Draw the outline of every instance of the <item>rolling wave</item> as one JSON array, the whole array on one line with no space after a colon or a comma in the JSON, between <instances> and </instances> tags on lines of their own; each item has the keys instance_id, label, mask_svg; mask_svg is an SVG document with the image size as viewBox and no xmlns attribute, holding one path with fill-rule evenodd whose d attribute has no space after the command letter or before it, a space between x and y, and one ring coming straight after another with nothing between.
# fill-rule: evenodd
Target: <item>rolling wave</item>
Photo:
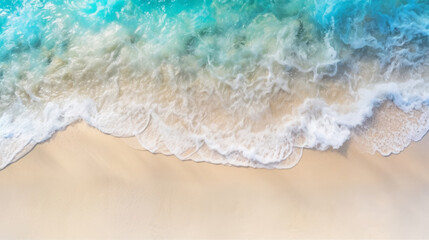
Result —
<instances>
[{"instance_id":1,"label":"rolling wave","mask_svg":"<svg viewBox=\"0 0 429 240\"><path fill-rule=\"evenodd\" d=\"M214 0L208 1L164 0L154 1L132 0L73 1L63 0L13 0L0 3L0 168L20 158L37 144L47 140L56 132L81 119L105 133L120 137L136 137L144 148L152 152L175 155L179 158L223 164L267 168L290 168L299 161L303 148L322 150L337 149L353 137L369 151L387 155L400 152L412 141L420 140L429 129L429 60L429 2L416 0L291 1L287 0Z\"/></svg>"}]
</instances>

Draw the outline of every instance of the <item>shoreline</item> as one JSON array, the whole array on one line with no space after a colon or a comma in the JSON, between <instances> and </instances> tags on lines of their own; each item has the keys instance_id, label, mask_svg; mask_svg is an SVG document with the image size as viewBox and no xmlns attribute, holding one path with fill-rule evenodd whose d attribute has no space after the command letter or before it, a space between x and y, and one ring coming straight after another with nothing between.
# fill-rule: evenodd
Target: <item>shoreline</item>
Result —
<instances>
[{"instance_id":1,"label":"shoreline","mask_svg":"<svg viewBox=\"0 0 429 240\"><path fill-rule=\"evenodd\" d=\"M425 159L428 153L429 135L418 142L413 142L400 154L387 157L362 153L351 142L339 150L318 151L305 149L299 164L290 169L257 169L183 161L176 158L134 149L123 139L104 134L83 123L77 123L58 133L51 139L37 146L24 157L0 171L0 208L2 212L0 238L63 239L87 238L94 239L135 238L202 238L206 239L235 238L249 239L274 238L421 238L429 236L426 224L429 219L429 179L427 175L429 164Z\"/></svg>"}]
</instances>

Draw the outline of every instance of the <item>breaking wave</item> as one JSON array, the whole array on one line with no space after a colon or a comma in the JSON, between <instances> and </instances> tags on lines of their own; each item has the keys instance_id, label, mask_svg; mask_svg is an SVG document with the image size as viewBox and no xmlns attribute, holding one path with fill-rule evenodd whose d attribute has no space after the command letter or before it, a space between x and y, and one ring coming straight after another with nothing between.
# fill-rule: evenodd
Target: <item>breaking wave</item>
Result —
<instances>
[{"instance_id":1,"label":"breaking wave","mask_svg":"<svg viewBox=\"0 0 429 240\"><path fill-rule=\"evenodd\" d=\"M338 149L352 137L369 151L387 155L400 152L412 141L420 140L429 129L429 3L422 0L354 0L348 1L314 0L164 0L154 1L132 0L84 0L80 1L58 0L13 0L0 2L0 169L17 160L39 143L48 140L55 132L81 120L105 133L120 137L136 137L143 148L156 153L173 154L179 158L223 164L264 168L290 168L299 161L304 147L321 150Z\"/></svg>"}]
</instances>

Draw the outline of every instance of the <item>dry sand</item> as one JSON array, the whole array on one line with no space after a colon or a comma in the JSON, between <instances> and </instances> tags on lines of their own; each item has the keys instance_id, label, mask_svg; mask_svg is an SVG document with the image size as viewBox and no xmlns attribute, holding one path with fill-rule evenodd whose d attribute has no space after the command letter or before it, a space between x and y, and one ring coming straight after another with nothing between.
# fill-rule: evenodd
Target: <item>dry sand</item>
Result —
<instances>
[{"instance_id":1,"label":"dry sand","mask_svg":"<svg viewBox=\"0 0 429 240\"><path fill-rule=\"evenodd\" d=\"M131 148L124 139L111 137L80 123L60 132L49 142L39 145L25 157L0 172L0 239L122 239L140 238L149 239L181 239L198 238L207 239L334 238L429 238L429 137L413 144L402 153L388 158L363 154L352 146L342 150L322 152L306 151L299 165L289 170L267 170L232 167L184 161Z\"/></svg>"}]
</instances>

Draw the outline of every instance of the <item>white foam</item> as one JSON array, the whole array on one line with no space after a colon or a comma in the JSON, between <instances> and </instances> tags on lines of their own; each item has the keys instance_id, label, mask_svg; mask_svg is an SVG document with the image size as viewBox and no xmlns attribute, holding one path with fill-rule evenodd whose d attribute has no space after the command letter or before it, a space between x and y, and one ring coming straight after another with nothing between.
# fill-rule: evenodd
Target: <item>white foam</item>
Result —
<instances>
[{"instance_id":1,"label":"white foam","mask_svg":"<svg viewBox=\"0 0 429 240\"><path fill-rule=\"evenodd\" d=\"M16 87L13 73L7 73L4 78L11 83L10 93L12 104L5 107L0 119L0 168L4 167L22 156L36 144L46 141L57 131L81 119L105 133L120 137L136 136L144 148L155 153L172 154L183 160L189 159L227 165L272 168L288 168L294 166L300 159L303 147L321 150L340 148L352 135L356 128L362 127L382 103L390 100L404 113L402 130L392 135L388 130L380 131L381 135L370 139L371 147L385 155L400 151L412 140L419 140L429 129L422 106L429 104L429 85L420 72L412 71L406 75L416 78L404 78L396 73L389 73L387 81L381 67L373 62L358 61L352 66L338 74L338 53L330 46L329 33L321 42L310 42L308 48L296 48L298 22L284 25L272 16L266 15L252 23L250 27L242 32L247 38L248 48L243 50L223 49L202 63L200 54L208 54L207 45L224 43L232 45L232 36L219 37L209 36L195 50L194 55L177 55L182 45L177 43L164 47L163 43L146 38L131 44L129 34L115 23L99 33L89 33L71 40L69 48L63 59L53 59L42 76L25 69L16 71L22 75ZM257 34L253 29L262 29L266 26L275 27L271 35ZM338 96L329 98L330 91L339 92ZM414 110L423 111L420 115L412 115ZM165 36L167 42L178 36ZM391 139L400 139L392 145ZM316 53L312 50L324 50Z\"/></svg>"}]
</instances>

